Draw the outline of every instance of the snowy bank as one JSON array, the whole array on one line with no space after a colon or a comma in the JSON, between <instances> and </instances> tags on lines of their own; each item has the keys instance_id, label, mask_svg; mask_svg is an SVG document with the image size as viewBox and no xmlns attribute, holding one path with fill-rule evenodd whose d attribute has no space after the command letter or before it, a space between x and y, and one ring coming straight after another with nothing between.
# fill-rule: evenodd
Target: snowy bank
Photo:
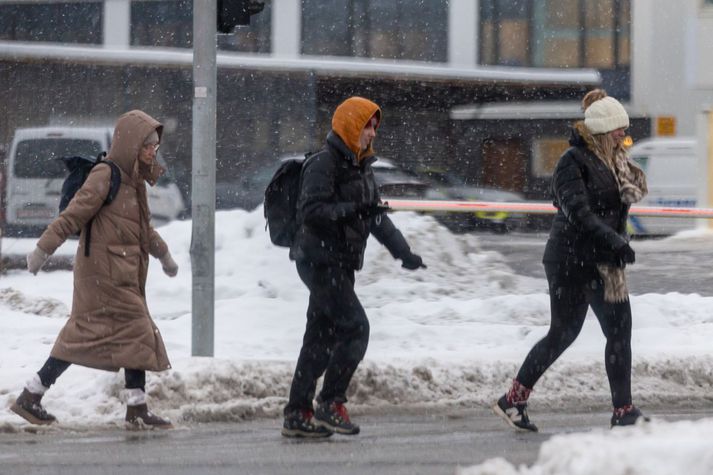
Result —
<instances>
[{"instance_id":1,"label":"snowy bank","mask_svg":"<svg viewBox=\"0 0 713 475\"><path fill-rule=\"evenodd\" d=\"M705 419L694 422L686 421L668 423L660 421L636 427L611 430L597 430L587 433L555 436L542 444L537 460L531 467L516 467L501 458L491 459L478 466L458 470L458 475L667 475L675 474L706 475L713 473L713 452L710 447L713 436L713 419Z\"/></svg>"},{"instance_id":2,"label":"snowy bank","mask_svg":"<svg viewBox=\"0 0 713 475\"><path fill-rule=\"evenodd\" d=\"M422 255L429 269L412 272L403 269L376 240L370 240L364 270L357 275L357 290L371 322L370 344L364 362L356 374L348 397L356 412L375 405L487 405L503 391L530 347L545 334L550 319L546 281L516 275L499 253L482 251L477 235L453 235L431 218L412 213L398 213L392 216L416 252ZM252 212L236 211L217 213L216 227L215 358L191 358L191 325L190 222L174 222L160 229L181 269L174 280L164 276L156 260L150 265L147 289L149 307L164 337L174 369L147 377L152 407L178 421L214 421L278 415L286 399L305 324L307 293L284 249L273 246L265 232L261 208ZM713 395L713 369L710 342L713 337L713 298L672 293L633 296L633 390L636 402L642 405L677 404L685 407L710 405ZM71 308L72 282L71 271L41 272L37 277L19 270L0 276L0 406L9 407L27 379L43 364ZM532 399L532 410L555 406L582 405L603 409L610 403L603 361L604 339L595 318L589 317L578 340L539 382ZM72 366L45 397L46 405L67 428L120 423L123 416L121 394L123 375ZM34 247L35 240L4 239L3 252L25 253ZM0 427L16 431L24 424L16 415L0 411ZM58 252L72 255L77 243L69 241ZM697 238L695 245L710 245L710 239Z\"/></svg>"}]
</instances>

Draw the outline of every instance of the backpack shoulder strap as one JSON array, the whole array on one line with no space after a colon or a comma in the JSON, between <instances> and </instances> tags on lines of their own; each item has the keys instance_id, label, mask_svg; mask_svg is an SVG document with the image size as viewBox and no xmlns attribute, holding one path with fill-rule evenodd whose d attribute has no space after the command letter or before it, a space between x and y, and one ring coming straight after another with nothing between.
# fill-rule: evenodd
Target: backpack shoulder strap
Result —
<instances>
[{"instance_id":1,"label":"backpack shoulder strap","mask_svg":"<svg viewBox=\"0 0 713 475\"><path fill-rule=\"evenodd\" d=\"M104 205L108 205L113 201L117 194L121 183L121 171L116 163L111 160L104 159L108 154L105 152L101 152L97 157L95 164L95 166L103 163L109 165L111 170L110 185L108 194L104 201Z\"/></svg>"},{"instance_id":2,"label":"backpack shoulder strap","mask_svg":"<svg viewBox=\"0 0 713 475\"><path fill-rule=\"evenodd\" d=\"M110 185L108 194L104 201L103 206L109 204L113 201L117 194L121 184L121 171L117 164L109 160L103 160L103 156L101 154L97 158L96 166L102 163L109 165L111 170ZM93 220L92 217L87 224L85 230L85 250L84 254L87 258L90 253L91 232Z\"/></svg>"},{"instance_id":3,"label":"backpack shoulder strap","mask_svg":"<svg viewBox=\"0 0 713 475\"><path fill-rule=\"evenodd\" d=\"M111 176L110 187L109 192L105 200L105 205L110 204L114 199L118 193L121 183L121 171L115 162L108 160L103 161L110 165L111 171Z\"/></svg>"}]
</instances>

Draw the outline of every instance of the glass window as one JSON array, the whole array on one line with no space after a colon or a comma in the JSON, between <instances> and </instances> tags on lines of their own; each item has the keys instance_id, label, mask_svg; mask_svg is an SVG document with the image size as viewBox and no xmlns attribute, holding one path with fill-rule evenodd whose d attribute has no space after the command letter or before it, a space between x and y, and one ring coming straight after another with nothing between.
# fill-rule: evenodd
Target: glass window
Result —
<instances>
[{"instance_id":1,"label":"glass window","mask_svg":"<svg viewBox=\"0 0 713 475\"><path fill-rule=\"evenodd\" d=\"M375 0L302 0L302 54L313 55L349 56L445 62L447 54L447 0L395 0L387 2Z\"/></svg>"},{"instance_id":2,"label":"glass window","mask_svg":"<svg viewBox=\"0 0 713 475\"><path fill-rule=\"evenodd\" d=\"M560 157L569 146L568 141L561 138L538 138L533 141L532 150L532 174L536 177L549 177L551 176Z\"/></svg>"},{"instance_id":3,"label":"glass window","mask_svg":"<svg viewBox=\"0 0 713 475\"><path fill-rule=\"evenodd\" d=\"M145 1L132 1L131 8L131 44L139 46L150 46L188 48L192 48L193 20L193 2L189 0L173 0ZM217 48L223 50L266 53L270 52L271 12L270 5L267 1L263 11L251 17L251 25L242 27L237 27L231 35L217 35Z\"/></svg>"},{"instance_id":4,"label":"glass window","mask_svg":"<svg viewBox=\"0 0 713 475\"><path fill-rule=\"evenodd\" d=\"M481 62L487 64L564 68L573 67L591 67L608 70L628 68L630 63L630 32L631 10L630 0L480 0Z\"/></svg>"},{"instance_id":5,"label":"glass window","mask_svg":"<svg viewBox=\"0 0 713 475\"><path fill-rule=\"evenodd\" d=\"M19 3L14 4L0 3L0 40L28 41L98 44L102 44L103 12L103 2L69 2L63 3Z\"/></svg>"},{"instance_id":6,"label":"glass window","mask_svg":"<svg viewBox=\"0 0 713 475\"><path fill-rule=\"evenodd\" d=\"M177 1L132 1L131 6L131 44L139 46L160 46L167 47L188 48L192 47L192 2L187 0L179 0Z\"/></svg>"},{"instance_id":7,"label":"glass window","mask_svg":"<svg viewBox=\"0 0 713 475\"><path fill-rule=\"evenodd\" d=\"M498 64L516 66L529 66L530 48L530 3L526 0L483 0L481 4L481 55L486 64Z\"/></svg>"},{"instance_id":8,"label":"glass window","mask_svg":"<svg viewBox=\"0 0 713 475\"><path fill-rule=\"evenodd\" d=\"M63 157L81 156L87 158L94 158L102 151L100 143L93 140L71 139L44 139L25 140L18 143L16 148L14 174L20 178L63 178L68 172L63 162L59 159Z\"/></svg>"}]
</instances>

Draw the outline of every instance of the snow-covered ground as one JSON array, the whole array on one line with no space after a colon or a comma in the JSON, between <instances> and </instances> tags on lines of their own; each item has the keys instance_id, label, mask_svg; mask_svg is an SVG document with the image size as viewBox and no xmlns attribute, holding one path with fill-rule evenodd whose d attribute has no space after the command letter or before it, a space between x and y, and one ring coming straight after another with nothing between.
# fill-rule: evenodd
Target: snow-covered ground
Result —
<instances>
[{"instance_id":1,"label":"snow-covered ground","mask_svg":"<svg viewBox=\"0 0 713 475\"><path fill-rule=\"evenodd\" d=\"M364 270L357 275L357 289L371 322L370 346L349 390L352 408L379 405L481 406L488 405L505 390L526 353L547 330L549 311L546 281L517 275L498 253L481 250L478 235L454 236L430 218L410 213L397 213L392 217L429 269L413 272L402 269L374 239L370 241ZM235 211L218 213L216 223L215 358L191 357L191 323L190 222L175 222L159 229L180 267L177 278L166 278L156 260L151 263L147 288L149 308L162 332L174 369L147 377L151 407L177 421L233 421L262 415L277 416L284 405L303 332L308 295L284 249L272 246L265 231L261 208L253 212ZM713 396L713 297L672 293L633 295L633 394L639 406L710 407ZM11 271L0 278L0 407L9 407L27 379L43 364L71 308L72 272L62 271L32 275L23 271ZM547 406L608 408L609 392L603 365L604 340L595 318L589 317L578 340L540 381L531 399L531 413ZM61 420L60 429L111 426L121 422L123 375L72 366L44 398L45 406ZM641 450L656 453L655 446L673 433L710 440L713 421L691 424L677 423L675 431L662 423L650 428L553 438L543 449L538 465L550 467L550 454L563 451L558 444L586 447L624 446L617 441L636 435ZM481 467L465 473L596 473L602 472L539 468L493 472ZM26 253L34 247L35 240L3 239L2 253ZM0 431L23 430L26 424L7 410L0 412ZM700 246L713 246L713 235L688 233ZM73 255L77 242L69 240L57 253ZM666 247L666 240L647 245ZM489 466L505 466L504 462L493 461Z\"/></svg>"}]
</instances>

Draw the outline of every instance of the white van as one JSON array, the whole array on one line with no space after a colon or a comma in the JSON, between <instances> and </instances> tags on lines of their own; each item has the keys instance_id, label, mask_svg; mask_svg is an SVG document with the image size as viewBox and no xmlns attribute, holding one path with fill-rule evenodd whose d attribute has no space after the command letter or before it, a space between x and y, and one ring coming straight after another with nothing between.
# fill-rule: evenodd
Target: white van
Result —
<instances>
[{"instance_id":1,"label":"white van","mask_svg":"<svg viewBox=\"0 0 713 475\"><path fill-rule=\"evenodd\" d=\"M646 206L673 207L695 207L697 203L698 184L697 171L696 138L652 138L637 142L629 151L631 158L641 166L646 173L649 192L639 205ZM634 234L645 235L667 235L696 227L696 220L687 218L668 218L631 216L630 222Z\"/></svg>"},{"instance_id":2,"label":"white van","mask_svg":"<svg viewBox=\"0 0 713 475\"><path fill-rule=\"evenodd\" d=\"M5 203L6 235L38 235L57 216L62 184L68 172L63 162L58 158L72 156L95 157L102 152L110 149L113 132L112 127L59 127L26 128L16 129L6 162ZM178 217L185 207L180 191L177 186L170 178L162 177L155 187L147 187L147 194L153 225L158 226Z\"/></svg>"}]
</instances>

